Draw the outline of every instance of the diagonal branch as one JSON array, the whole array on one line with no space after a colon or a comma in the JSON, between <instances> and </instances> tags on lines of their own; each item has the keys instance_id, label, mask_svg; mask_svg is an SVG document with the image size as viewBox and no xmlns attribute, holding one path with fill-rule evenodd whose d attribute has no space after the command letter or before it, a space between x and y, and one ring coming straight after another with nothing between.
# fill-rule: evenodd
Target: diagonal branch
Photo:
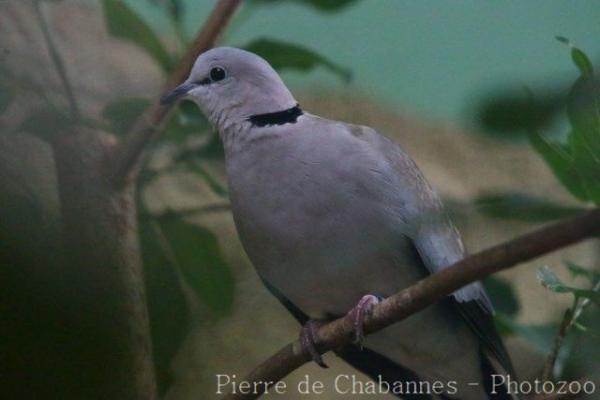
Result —
<instances>
[{"instance_id":1,"label":"diagonal branch","mask_svg":"<svg viewBox=\"0 0 600 400\"><path fill-rule=\"evenodd\" d=\"M557 222L472 255L437 273L430 276L386 299L374 307L371 315L365 319L365 333L372 333L401 320L425 308L469 283L482 279L494 273L596 235L600 234L600 207ZM243 381L251 382L253 387L257 388L256 392L243 394L238 391L227 396L228 400L248 400L258 398L265 390L264 383L274 384L311 359L302 352L300 342L297 340L284 347L252 371ZM353 340L353 319L348 315L320 327L317 336L317 348L322 353L349 343Z\"/></svg>"},{"instance_id":2,"label":"diagonal branch","mask_svg":"<svg viewBox=\"0 0 600 400\"><path fill-rule=\"evenodd\" d=\"M172 107L160 105L157 95L157 99L136 122L132 128L118 145L110 166L111 177L116 185L121 185L126 181L127 177L139 162L145 146L157 137ZM195 60L201 53L213 47L219 36L227 25L236 9L241 4L241 0L219 0L192 45L167 79L166 87L170 88L180 83L187 78Z\"/></svg>"}]
</instances>

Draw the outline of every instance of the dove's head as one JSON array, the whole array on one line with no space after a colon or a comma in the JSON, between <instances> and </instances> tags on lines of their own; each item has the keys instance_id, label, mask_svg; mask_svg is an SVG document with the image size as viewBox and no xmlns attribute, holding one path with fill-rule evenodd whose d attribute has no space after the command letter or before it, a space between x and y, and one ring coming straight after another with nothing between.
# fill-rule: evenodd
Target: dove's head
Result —
<instances>
[{"instance_id":1,"label":"dove's head","mask_svg":"<svg viewBox=\"0 0 600 400\"><path fill-rule=\"evenodd\" d=\"M250 52L235 48L221 47L209 50L198 57L187 80L160 100L162 104L169 104L181 99L189 99L195 102L211 122L220 130L225 130L228 126L246 121L252 116L286 110L296 106L296 101L279 76L271 66L262 58Z\"/></svg>"}]
</instances>

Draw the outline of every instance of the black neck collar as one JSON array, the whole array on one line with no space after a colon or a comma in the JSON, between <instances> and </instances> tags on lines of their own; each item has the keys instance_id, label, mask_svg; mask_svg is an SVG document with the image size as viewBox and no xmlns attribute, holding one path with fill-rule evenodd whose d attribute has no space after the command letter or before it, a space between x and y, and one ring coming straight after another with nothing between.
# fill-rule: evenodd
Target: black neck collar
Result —
<instances>
[{"instance_id":1,"label":"black neck collar","mask_svg":"<svg viewBox=\"0 0 600 400\"><path fill-rule=\"evenodd\" d=\"M252 122L252 126L261 127L276 125L282 125L288 123L295 123L299 116L303 115L303 112L298 103L294 107L281 111L271 113L259 114L248 117L248 121Z\"/></svg>"}]
</instances>

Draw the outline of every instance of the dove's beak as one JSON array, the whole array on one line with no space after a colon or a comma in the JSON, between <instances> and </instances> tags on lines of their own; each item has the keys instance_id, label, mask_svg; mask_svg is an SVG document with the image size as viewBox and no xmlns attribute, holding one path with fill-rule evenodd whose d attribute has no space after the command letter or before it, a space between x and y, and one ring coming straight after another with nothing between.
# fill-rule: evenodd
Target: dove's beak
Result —
<instances>
[{"instance_id":1,"label":"dove's beak","mask_svg":"<svg viewBox=\"0 0 600 400\"><path fill-rule=\"evenodd\" d=\"M171 105L180 99L184 97L192 90L197 87L197 84L188 82L182 84L169 93L162 96L160 100L161 105Z\"/></svg>"}]
</instances>

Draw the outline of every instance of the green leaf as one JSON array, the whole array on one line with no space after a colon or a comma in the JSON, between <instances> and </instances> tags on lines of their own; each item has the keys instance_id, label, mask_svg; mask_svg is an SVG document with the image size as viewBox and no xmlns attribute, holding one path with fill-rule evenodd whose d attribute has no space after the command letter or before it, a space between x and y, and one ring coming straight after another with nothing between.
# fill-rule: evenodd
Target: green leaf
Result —
<instances>
[{"instance_id":1,"label":"green leaf","mask_svg":"<svg viewBox=\"0 0 600 400\"><path fill-rule=\"evenodd\" d=\"M567 113L573 129L569 136L569 141L576 168L579 174L583 188L586 192L587 198L600 205L600 81L594 78L592 65L586 55L580 50L571 45L573 59L581 72L581 76L574 84L569 94L567 104Z\"/></svg>"},{"instance_id":2,"label":"green leaf","mask_svg":"<svg viewBox=\"0 0 600 400\"><path fill-rule=\"evenodd\" d=\"M577 297L587 298L600 305L600 293L590 289L581 289L572 287L564 284L556 275L556 274L547 267L542 267L538 269L537 277L542 286L556 293L570 293Z\"/></svg>"},{"instance_id":3,"label":"green leaf","mask_svg":"<svg viewBox=\"0 0 600 400\"><path fill-rule=\"evenodd\" d=\"M593 77L593 66L591 62L585 53L581 50L573 45L573 43L567 38L563 36L557 36L556 39L562 43L570 47L571 51L571 56L574 63L580 71L583 77Z\"/></svg>"},{"instance_id":4,"label":"green leaf","mask_svg":"<svg viewBox=\"0 0 600 400\"><path fill-rule=\"evenodd\" d=\"M159 5L165 8L169 15L172 19L178 22L180 21L184 11L184 5L182 0L152 0L150 1L156 5Z\"/></svg>"},{"instance_id":5,"label":"green leaf","mask_svg":"<svg viewBox=\"0 0 600 400\"><path fill-rule=\"evenodd\" d=\"M197 225L186 222L177 215L171 214L159 219L158 223L171 249L178 266L185 280L193 289L197 295L208 307L216 317L222 316L230 311L233 303L234 287L233 277L222 255L216 238L210 231Z\"/></svg>"},{"instance_id":6,"label":"green leaf","mask_svg":"<svg viewBox=\"0 0 600 400\"><path fill-rule=\"evenodd\" d=\"M571 124L574 130L580 131L588 137L592 144L600 147L600 81L583 78L579 78L573 86L568 96L567 103L567 113Z\"/></svg>"},{"instance_id":7,"label":"green leaf","mask_svg":"<svg viewBox=\"0 0 600 400\"><path fill-rule=\"evenodd\" d=\"M554 292L561 293L565 293L569 292L568 287L562 283L556 274L551 270L545 266L538 269L537 277L541 284L546 288Z\"/></svg>"},{"instance_id":8,"label":"green leaf","mask_svg":"<svg viewBox=\"0 0 600 400\"><path fill-rule=\"evenodd\" d=\"M515 334L524 338L534 346L540 353L547 354L552 350L554 340L556 333L556 324L552 323L537 325L520 324L507 316L498 313L495 320L498 330L503 335L510 335Z\"/></svg>"},{"instance_id":9,"label":"green leaf","mask_svg":"<svg viewBox=\"0 0 600 400\"><path fill-rule=\"evenodd\" d=\"M558 179L567 190L575 197L580 200L585 201L589 200L588 194L583 185L577 169L574 157L569 146L556 142L550 141L534 130L530 130L528 134L531 144L534 148L543 158Z\"/></svg>"},{"instance_id":10,"label":"green leaf","mask_svg":"<svg viewBox=\"0 0 600 400\"><path fill-rule=\"evenodd\" d=\"M575 295L579 297L586 298L598 305L600 306L600 292L590 289L584 289L570 288L571 292Z\"/></svg>"},{"instance_id":11,"label":"green leaf","mask_svg":"<svg viewBox=\"0 0 600 400\"><path fill-rule=\"evenodd\" d=\"M176 163L192 160L200 160L204 159L213 160L224 160L224 146L220 136L216 133L214 133L207 142L199 148L195 149L186 149L176 156Z\"/></svg>"},{"instance_id":12,"label":"green leaf","mask_svg":"<svg viewBox=\"0 0 600 400\"><path fill-rule=\"evenodd\" d=\"M327 12L334 12L339 11L357 1L358 0L286 0L289 2L310 6L320 11ZM250 3L253 4L264 4L268 5L285 3L281 0L251 0Z\"/></svg>"},{"instance_id":13,"label":"green leaf","mask_svg":"<svg viewBox=\"0 0 600 400\"><path fill-rule=\"evenodd\" d=\"M159 38L147 24L122 0L102 0L103 8L108 30L113 36L130 41L142 48L155 59L164 71L169 71L172 66L172 58L163 46Z\"/></svg>"},{"instance_id":14,"label":"green leaf","mask_svg":"<svg viewBox=\"0 0 600 400\"><path fill-rule=\"evenodd\" d=\"M133 125L137 119L141 116L144 111L151 103L149 100L138 98L121 98L105 106L104 110L102 112L102 117L108 120L110 124L110 128L112 132L121 135L127 132Z\"/></svg>"},{"instance_id":15,"label":"green leaf","mask_svg":"<svg viewBox=\"0 0 600 400\"><path fill-rule=\"evenodd\" d=\"M10 106L16 94L13 88L6 86L2 85L1 87L0 85L0 114L4 113Z\"/></svg>"},{"instance_id":16,"label":"green leaf","mask_svg":"<svg viewBox=\"0 0 600 400\"><path fill-rule=\"evenodd\" d=\"M151 221L141 221L139 230L140 234L140 245L142 256L150 325L152 338L153 356L160 394L164 394L171 385L173 381L171 365L173 358L180 347L188 332L189 326L189 309L177 273L176 266L171 263L162 248L159 237Z\"/></svg>"},{"instance_id":17,"label":"green leaf","mask_svg":"<svg viewBox=\"0 0 600 400\"><path fill-rule=\"evenodd\" d=\"M589 279L592 284L594 284L598 281L600 281L600 272L589 269L576 264L571 262L566 262L565 264L571 273L573 277L583 276Z\"/></svg>"},{"instance_id":18,"label":"green leaf","mask_svg":"<svg viewBox=\"0 0 600 400\"><path fill-rule=\"evenodd\" d=\"M222 197L227 198L229 195L227 189L204 168L199 160L195 159L189 159L186 163L190 170L200 176L206 183L210 187L213 192Z\"/></svg>"},{"instance_id":19,"label":"green leaf","mask_svg":"<svg viewBox=\"0 0 600 400\"><path fill-rule=\"evenodd\" d=\"M165 140L181 143L187 139L191 135L198 135L205 134L210 131L210 126L207 120L195 104L189 101L186 101L181 103L172 114L165 128L165 135L163 135Z\"/></svg>"},{"instance_id":20,"label":"green leaf","mask_svg":"<svg viewBox=\"0 0 600 400\"><path fill-rule=\"evenodd\" d=\"M254 41L243 47L247 50L255 53L266 59L274 68L279 71L287 69L292 69L300 71L307 72L319 66L323 66L338 76L347 83L351 80L352 74L350 70L339 65L311 50L299 45L276 40L263 38Z\"/></svg>"},{"instance_id":21,"label":"green leaf","mask_svg":"<svg viewBox=\"0 0 600 400\"><path fill-rule=\"evenodd\" d=\"M493 218L524 221L531 222L546 222L574 215L584 210L584 208L562 205L542 198L520 193L487 193L480 196L476 199L476 206L483 214Z\"/></svg>"},{"instance_id":22,"label":"green leaf","mask_svg":"<svg viewBox=\"0 0 600 400\"><path fill-rule=\"evenodd\" d=\"M498 312L508 316L513 316L517 314L520 308L515 291L510 282L504 279L496 277L489 277L483 281L486 290L490 296L495 307Z\"/></svg>"},{"instance_id":23,"label":"green leaf","mask_svg":"<svg viewBox=\"0 0 600 400\"><path fill-rule=\"evenodd\" d=\"M582 185L586 193L586 197L592 201L597 205L600 205L600 143L595 143L594 133L586 135L586 132L579 130L575 130L570 133L569 140L571 146L571 150L574 156L574 163ZM600 139L600 130L597 135Z\"/></svg>"},{"instance_id":24,"label":"green leaf","mask_svg":"<svg viewBox=\"0 0 600 400\"><path fill-rule=\"evenodd\" d=\"M551 353L554 348L554 344L559 323L555 322L535 325L522 324L500 313L496 315L495 321L498 331L503 335L517 335L523 338L529 342L535 350L544 355ZM564 368L565 364L572 355L573 343L577 340L572 335L568 335L565 339L560 349L555 366L555 370L560 374Z\"/></svg>"},{"instance_id":25,"label":"green leaf","mask_svg":"<svg viewBox=\"0 0 600 400\"><path fill-rule=\"evenodd\" d=\"M591 62L585 53L579 49L574 46L571 51L571 55L574 63L579 69L583 77L592 77L594 73L593 66Z\"/></svg>"},{"instance_id":26,"label":"green leaf","mask_svg":"<svg viewBox=\"0 0 600 400\"><path fill-rule=\"evenodd\" d=\"M499 91L489 94L480 101L477 107L476 114L479 124L484 128L483 133L491 134L496 138L510 140L522 139L530 129L538 129L551 124L566 104L566 90L556 89L537 95L534 102L523 92L522 88Z\"/></svg>"},{"instance_id":27,"label":"green leaf","mask_svg":"<svg viewBox=\"0 0 600 400\"><path fill-rule=\"evenodd\" d=\"M44 140L51 140L56 134L63 133L71 129L76 125L76 121L66 112L61 112L51 108L43 108L45 109L36 110L30 114L30 116L22 122L18 129L18 130L30 133Z\"/></svg>"},{"instance_id":28,"label":"green leaf","mask_svg":"<svg viewBox=\"0 0 600 400\"><path fill-rule=\"evenodd\" d=\"M584 201L592 201L600 206L600 82L594 78L592 65L585 53L573 46L566 37L557 37L557 39L571 48L571 55L582 76L576 80L567 98L567 114L573 129L568 136L568 141L567 145L549 142L534 130L530 129L530 140L535 149L542 155L562 184L577 198Z\"/></svg>"},{"instance_id":29,"label":"green leaf","mask_svg":"<svg viewBox=\"0 0 600 400\"><path fill-rule=\"evenodd\" d=\"M576 81L568 97L567 110L569 120L573 128L569 135L569 142L574 159L574 163L580 177L582 185L588 199L600 205L600 82L596 80L582 77Z\"/></svg>"},{"instance_id":30,"label":"green leaf","mask_svg":"<svg viewBox=\"0 0 600 400\"><path fill-rule=\"evenodd\" d=\"M218 160L224 160L225 154L224 145L219 135L215 133L212 137L210 141L198 152L196 154L197 157L202 158Z\"/></svg>"}]
</instances>

